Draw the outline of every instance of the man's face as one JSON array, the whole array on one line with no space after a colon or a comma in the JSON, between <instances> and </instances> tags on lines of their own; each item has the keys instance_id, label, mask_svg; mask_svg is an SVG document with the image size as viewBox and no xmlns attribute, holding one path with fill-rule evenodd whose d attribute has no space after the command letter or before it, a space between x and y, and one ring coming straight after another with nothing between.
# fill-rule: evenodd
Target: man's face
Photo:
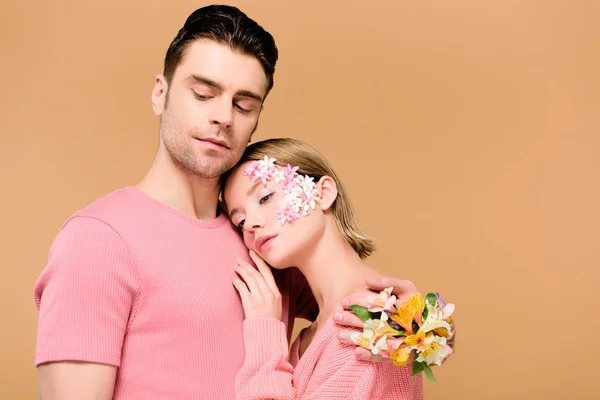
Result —
<instances>
[{"instance_id":1,"label":"man's face","mask_svg":"<svg viewBox=\"0 0 600 400\"><path fill-rule=\"evenodd\" d=\"M189 45L168 86L164 77L158 76L153 93L153 104L156 115L161 115L161 142L174 161L181 167L198 176L209 179L217 178L230 169L238 162L257 125L267 89L267 78L261 64L256 58L234 51L228 46L209 40L197 40Z\"/></svg>"}]
</instances>

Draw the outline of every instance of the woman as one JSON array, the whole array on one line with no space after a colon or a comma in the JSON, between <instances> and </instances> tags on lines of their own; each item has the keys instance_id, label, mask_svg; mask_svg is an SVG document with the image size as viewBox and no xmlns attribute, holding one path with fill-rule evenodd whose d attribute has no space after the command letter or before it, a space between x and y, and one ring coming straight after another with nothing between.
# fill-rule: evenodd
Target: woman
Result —
<instances>
[{"instance_id":1,"label":"woman","mask_svg":"<svg viewBox=\"0 0 600 400\"><path fill-rule=\"evenodd\" d=\"M379 277L378 273L362 261L374 251L374 244L358 228L347 194L332 167L322 155L305 143L288 138L267 140L250 145L237 166L225 177L223 199L230 219L239 229L258 269L241 260L236 271L239 276L233 283L240 295L245 313L244 332L246 355L244 364L236 378L236 399L413 399L422 399L422 376L411 376L411 367L380 363L363 362L356 359L353 347L338 343L337 336L340 329L330 319L339 303L349 294L368 291L364 284L366 279ZM305 276L318 303L320 312L314 323L300 333L289 351L285 326L281 321L282 311L281 296L269 268L262 260L275 269L297 267Z\"/></svg>"}]
</instances>

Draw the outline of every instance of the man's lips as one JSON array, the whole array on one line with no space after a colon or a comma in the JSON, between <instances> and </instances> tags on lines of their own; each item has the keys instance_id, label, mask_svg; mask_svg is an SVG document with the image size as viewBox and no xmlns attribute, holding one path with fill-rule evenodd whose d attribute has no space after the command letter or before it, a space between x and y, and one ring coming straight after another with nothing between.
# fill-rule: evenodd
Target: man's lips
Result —
<instances>
[{"instance_id":1,"label":"man's lips","mask_svg":"<svg viewBox=\"0 0 600 400\"><path fill-rule=\"evenodd\" d=\"M197 138L197 140L214 144L214 145L219 146L224 148L229 149L229 146L226 141L220 139L214 138Z\"/></svg>"}]
</instances>

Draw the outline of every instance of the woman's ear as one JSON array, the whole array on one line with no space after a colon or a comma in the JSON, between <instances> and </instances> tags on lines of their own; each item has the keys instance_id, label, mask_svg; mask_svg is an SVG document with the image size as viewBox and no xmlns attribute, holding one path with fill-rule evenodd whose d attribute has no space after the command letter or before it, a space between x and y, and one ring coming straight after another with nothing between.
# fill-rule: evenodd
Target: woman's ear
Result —
<instances>
[{"instance_id":1,"label":"woman's ear","mask_svg":"<svg viewBox=\"0 0 600 400\"><path fill-rule=\"evenodd\" d=\"M337 187L333 178L328 176L324 176L319 179L316 186L319 192L319 200L317 204L321 209L323 211L329 210L336 199L338 194Z\"/></svg>"}]
</instances>

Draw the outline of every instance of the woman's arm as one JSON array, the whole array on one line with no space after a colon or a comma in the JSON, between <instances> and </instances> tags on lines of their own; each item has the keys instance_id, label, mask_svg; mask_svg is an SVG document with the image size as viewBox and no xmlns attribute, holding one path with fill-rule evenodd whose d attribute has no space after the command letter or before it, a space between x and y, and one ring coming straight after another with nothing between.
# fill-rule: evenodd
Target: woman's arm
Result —
<instances>
[{"instance_id":1,"label":"woman's arm","mask_svg":"<svg viewBox=\"0 0 600 400\"><path fill-rule=\"evenodd\" d=\"M336 342L337 328L327 332L327 336L319 339L314 345L323 347L306 355L306 362L316 366L307 370L307 375L294 377L294 369L289 362L286 328L281 319L281 297L269 268L258 256L251 252L251 257L256 264L257 270L241 259L236 271L242 279L235 278L234 285L240 294L246 318L243 331L245 348L245 361L235 380L236 400L289 400L319 398L353 400L369 398L388 399L422 399L417 393L420 388L420 377L412 378L409 367L401 368L380 363L376 364L360 362L354 355L354 346L346 346ZM302 385L302 394L298 394L296 384Z\"/></svg>"},{"instance_id":2,"label":"woman's arm","mask_svg":"<svg viewBox=\"0 0 600 400\"><path fill-rule=\"evenodd\" d=\"M332 330L315 345L324 347L305 355L307 364L314 364L314 368L306 368L306 376L294 376L294 370L288 361L286 332L284 324L274 318L256 317L247 319L244 323L244 341L246 349L245 362L235 379L235 392L237 400L293 400L308 399L355 400L373 399L384 400L422 400L422 376L412 376L410 367L397 367L390 364L360 362L354 355L352 347L339 344L335 340L336 330ZM300 385L302 393L298 392L296 385Z\"/></svg>"},{"instance_id":3,"label":"woman's arm","mask_svg":"<svg viewBox=\"0 0 600 400\"><path fill-rule=\"evenodd\" d=\"M288 361L288 344L285 325L274 317L250 317L245 320L243 329L245 350L245 359L242 367L236 376L235 383L235 399L240 400L268 399L287 400L296 399L296 391L293 385L292 380L294 369Z\"/></svg>"}]
</instances>

